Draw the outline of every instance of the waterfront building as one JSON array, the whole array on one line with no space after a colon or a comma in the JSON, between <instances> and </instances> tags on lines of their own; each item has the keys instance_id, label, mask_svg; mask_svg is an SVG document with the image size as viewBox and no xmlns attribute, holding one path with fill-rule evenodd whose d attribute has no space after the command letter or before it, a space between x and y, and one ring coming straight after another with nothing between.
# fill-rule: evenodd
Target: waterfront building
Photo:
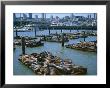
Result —
<instances>
[{"instance_id":1,"label":"waterfront building","mask_svg":"<svg viewBox=\"0 0 110 88\"><path fill-rule=\"evenodd\" d=\"M51 26L58 26L56 21L52 21L51 24Z\"/></svg>"}]
</instances>

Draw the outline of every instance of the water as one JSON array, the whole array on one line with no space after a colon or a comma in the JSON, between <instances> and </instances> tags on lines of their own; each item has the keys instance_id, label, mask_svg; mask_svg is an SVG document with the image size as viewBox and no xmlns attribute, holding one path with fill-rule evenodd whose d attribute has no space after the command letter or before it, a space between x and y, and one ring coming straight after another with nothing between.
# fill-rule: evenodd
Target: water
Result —
<instances>
[{"instance_id":1,"label":"water","mask_svg":"<svg viewBox=\"0 0 110 88\"><path fill-rule=\"evenodd\" d=\"M35 36L35 32L33 31L31 32L18 32L18 35L25 36ZM37 30L36 35L49 35L49 31L47 30L43 30L45 31L38 31ZM50 33L57 33L55 32L60 33L61 33L61 30L50 30ZM62 30L63 33L70 33L70 30ZM76 32L78 31L76 30L71 30L71 33ZM81 31L85 31L83 30L79 30L79 32ZM14 34L15 36L15 31ZM90 29L90 31L91 31L91 30Z\"/></svg>"},{"instance_id":2,"label":"water","mask_svg":"<svg viewBox=\"0 0 110 88\"><path fill-rule=\"evenodd\" d=\"M65 58L63 59L69 58L67 59L72 59L73 63L75 63L75 64L83 66L88 68L88 75L97 75L97 53L95 52L86 52L73 49L69 49L69 48L62 47L60 43L50 42L44 42L44 46L37 47L33 48L26 48L26 53L29 54L36 52L39 53L44 51L48 51L52 53L54 55L56 55L62 58L62 59ZM19 61L18 60L19 56L22 52L21 51L21 47L17 47L14 52L14 62L13 60L14 68L13 66L14 71L14 75L35 75L35 73L30 69L25 66ZM27 36L34 36L34 32L19 32L18 35ZM69 42L69 44L76 43L80 41L83 41L83 38L78 38L80 39L68 40L70 41L64 44L68 44ZM90 36L86 38L86 41L92 41L96 40L96 37L94 36ZM46 31L38 31L37 33L38 35L43 34L44 34L48 35L48 30L44 30ZM56 30L51 30L51 33L56 33L56 31ZM70 32L69 30L64 30L63 32L68 33L66 32ZM57 30L57 32L60 33L61 31L59 30ZM73 31L72 32L73 32L77 31L75 30Z\"/></svg>"}]
</instances>

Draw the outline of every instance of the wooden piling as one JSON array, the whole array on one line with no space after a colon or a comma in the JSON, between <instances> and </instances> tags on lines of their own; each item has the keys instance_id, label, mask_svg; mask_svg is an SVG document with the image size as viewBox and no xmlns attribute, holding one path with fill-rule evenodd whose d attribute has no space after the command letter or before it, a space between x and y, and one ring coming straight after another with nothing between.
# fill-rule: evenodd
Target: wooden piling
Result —
<instances>
[{"instance_id":1,"label":"wooden piling","mask_svg":"<svg viewBox=\"0 0 110 88\"><path fill-rule=\"evenodd\" d=\"M47 64L47 67L48 71L47 75L51 75L50 74L49 64Z\"/></svg>"},{"instance_id":2,"label":"wooden piling","mask_svg":"<svg viewBox=\"0 0 110 88\"><path fill-rule=\"evenodd\" d=\"M84 40L85 42L85 38L84 36Z\"/></svg>"},{"instance_id":3,"label":"wooden piling","mask_svg":"<svg viewBox=\"0 0 110 88\"><path fill-rule=\"evenodd\" d=\"M46 41L46 36L44 34L44 41Z\"/></svg>"},{"instance_id":4,"label":"wooden piling","mask_svg":"<svg viewBox=\"0 0 110 88\"><path fill-rule=\"evenodd\" d=\"M18 37L17 28L16 30L16 39Z\"/></svg>"},{"instance_id":5,"label":"wooden piling","mask_svg":"<svg viewBox=\"0 0 110 88\"><path fill-rule=\"evenodd\" d=\"M85 30L83 35L84 37L84 42L86 37L85 35Z\"/></svg>"},{"instance_id":6,"label":"wooden piling","mask_svg":"<svg viewBox=\"0 0 110 88\"><path fill-rule=\"evenodd\" d=\"M76 30L77 28L77 32L79 32L78 27L77 25Z\"/></svg>"},{"instance_id":7,"label":"wooden piling","mask_svg":"<svg viewBox=\"0 0 110 88\"><path fill-rule=\"evenodd\" d=\"M61 29L61 34L62 32L62 27Z\"/></svg>"},{"instance_id":8,"label":"wooden piling","mask_svg":"<svg viewBox=\"0 0 110 88\"><path fill-rule=\"evenodd\" d=\"M62 34L62 45L64 48L64 34Z\"/></svg>"},{"instance_id":9,"label":"wooden piling","mask_svg":"<svg viewBox=\"0 0 110 88\"><path fill-rule=\"evenodd\" d=\"M22 37L22 54L25 54L25 39L26 38Z\"/></svg>"},{"instance_id":10,"label":"wooden piling","mask_svg":"<svg viewBox=\"0 0 110 88\"><path fill-rule=\"evenodd\" d=\"M15 52L16 46L15 48L15 44L13 46Z\"/></svg>"},{"instance_id":11,"label":"wooden piling","mask_svg":"<svg viewBox=\"0 0 110 88\"><path fill-rule=\"evenodd\" d=\"M71 28L70 31L71 33Z\"/></svg>"},{"instance_id":12,"label":"wooden piling","mask_svg":"<svg viewBox=\"0 0 110 88\"><path fill-rule=\"evenodd\" d=\"M35 28L35 38L36 36L36 26Z\"/></svg>"},{"instance_id":13,"label":"wooden piling","mask_svg":"<svg viewBox=\"0 0 110 88\"><path fill-rule=\"evenodd\" d=\"M49 36L50 34L50 27L49 29Z\"/></svg>"}]
</instances>

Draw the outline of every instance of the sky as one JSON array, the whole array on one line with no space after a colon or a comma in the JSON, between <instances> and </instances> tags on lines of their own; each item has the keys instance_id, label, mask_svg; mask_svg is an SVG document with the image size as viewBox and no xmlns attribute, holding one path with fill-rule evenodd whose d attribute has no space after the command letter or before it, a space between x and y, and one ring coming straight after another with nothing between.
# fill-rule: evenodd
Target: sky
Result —
<instances>
[{"instance_id":1,"label":"sky","mask_svg":"<svg viewBox=\"0 0 110 88\"><path fill-rule=\"evenodd\" d=\"M70 13L46 13L46 18L50 18L51 16L56 17L57 16L61 18L65 17L66 16L70 16L72 14ZM93 13L72 13L76 16L81 16L88 17L86 16L91 15L92 18L94 15ZM38 15L38 18L41 18L42 14L40 13L33 13L32 17L35 18L35 15ZM20 17L20 14L18 13L16 13L16 17ZM28 16L27 17L29 16L28 13L24 13ZM21 16L23 16L22 13Z\"/></svg>"}]
</instances>

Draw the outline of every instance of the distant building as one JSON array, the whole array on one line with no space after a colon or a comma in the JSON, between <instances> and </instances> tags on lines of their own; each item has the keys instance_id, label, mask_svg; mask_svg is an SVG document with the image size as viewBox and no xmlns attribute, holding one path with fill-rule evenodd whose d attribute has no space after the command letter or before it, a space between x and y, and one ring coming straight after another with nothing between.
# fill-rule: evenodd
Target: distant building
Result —
<instances>
[{"instance_id":1,"label":"distant building","mask_svg":"<svg viewBox=\"0 0 110 88\"><path fill-rule=\"evenodd\" d=\"M60 19L57 15L55 19L57 23L58 21L59 23L59 19Z\"/></svg>"},{"instance_id":2,"label":"distant building","mask_svg":"<svg viewBox=\"0 0 110 88\"><path fill-rule=\"evenodd\" d=\"M29 13L29 19L32 19L32 13Z\"/></svg>"},{"instance_id":3,"label":"distant building","mask_svg":"<svg viewBox=\"0 0 110 88\"><path fill-rule=\"evenodd\" d=\"M44 13L42 13L42 20L45 20L46 18L46 14Z\"/></svg>"},{"instance_id":4,"label":"distant building","mask_svg":"<svg viewBox=\"0 0 110 88\"><path fill-rule=\"evenodd\" d=\"M88 16L88 19L92 18L91 17L90 13Z\"/></svg>"},{"instance_id":5,"label":"distant building","mask_svg":"<svg viewBox=\"0 0 110 88\"><path fill-rule=\"evenodd\" d=\"M66 18L67 20L71 18L69 16L65 16L65 20Z\"/></svg>"},{"instance_id":6,"label":"distant building","mask_svg":"<svg viewBox=\"0 0 110 88\"><path fill-rule=\"evenodd\" d=\"M72 20L73 20L75 16L73 15L75 14L71 13L70 18Z\"/></svg>"},{"instance_id":7,"label":"distant building","mask_svg":"<svg viewBox=\"0 0 110 88\"><path fill-rule=\"evenodd\" d=\"M58 26L56 22L57 21L52 21L51 24L51 26Z\"/></svg>"},{"instance_id":8,"label":"distant building","mask_svg":"<svg viewBox=\"0 0 110 88\"><path fill-rule=\"evenodd\" d=\"M89 14L88 16L88 20L89 19L93 18L92 14Z\"/></svg>"},{"instance_id":9,"label":"distant building","mask_svg":"<svg viewBox=\"0 0 110 88\"><path fill-rule=\"evenodd\" d=\"M44 19L46 19L46 13L44 13Z\"/></svg>"},{"instance_id":10,"label":"distant building","mask_svg":"<svg viewBox=\"0 0 110 88\"><path fill-rule=\"evenodd\" d=\"M38 15L35 15L35 20L39 21L38 20Z\"/></svg>"},{"instance_id":11,"label":"distant building","mask_svg":"<svg viewBox=\"0 0 110 88\"><path fill-rule=\"evenodd\" d=\"M97 15L98 14L94 13L94 19L97 19Z\"/></svg>"},{"instance_id":12,"label":"distant building","mask_svg":"<svg viewBox=\"0 0 110 88\"><path fill-rule=\"evenodd\" d=\"M89 18L89 15L86 17Z\"/></svg>"},{"instance_id":13,"label":"distant building","mask_svg":"<svg viewBox=\"0 0 110 88\"><path fill-rule=\"evenodd\" d=\"M54 20L53 19L53 15L50 16L50 21Z\"/></svg>"},{"instance_id":14,"label":"distant building","mask_svg":"<svg viewBox=\"0 0 110 88\"><path fill-rule=\"evenodd\" d=\"M27 20L27 14L23 13L23 20Z\"/></svg>"},{"instance_id":15,"label":"distant building","mask_svg":"<svg viewBox=\"0 0 110 88\"><path fill-rule=\"evenodd\" d=\"M16 21L16 15L17 14L13 13L13 20Z\"/></svg>"},{"instance_id":16,"label":"distant building","mask_svg":"<svg viewBox=\"0 0 110 88\"><path fill-rule=\"evenodd\" d=\"M44 19L44 13L42 13L42 19Z\"/></svg>"},{"instance_id":17,"label":"distant building","mask_svg":"<svg viewBox=\"0 0 110 88\"><path fill-rule=\"evenodd\" d=\"M19 19L22 20L22 13L20 13L20 15Z\"/></svg>"}]
</instances>

